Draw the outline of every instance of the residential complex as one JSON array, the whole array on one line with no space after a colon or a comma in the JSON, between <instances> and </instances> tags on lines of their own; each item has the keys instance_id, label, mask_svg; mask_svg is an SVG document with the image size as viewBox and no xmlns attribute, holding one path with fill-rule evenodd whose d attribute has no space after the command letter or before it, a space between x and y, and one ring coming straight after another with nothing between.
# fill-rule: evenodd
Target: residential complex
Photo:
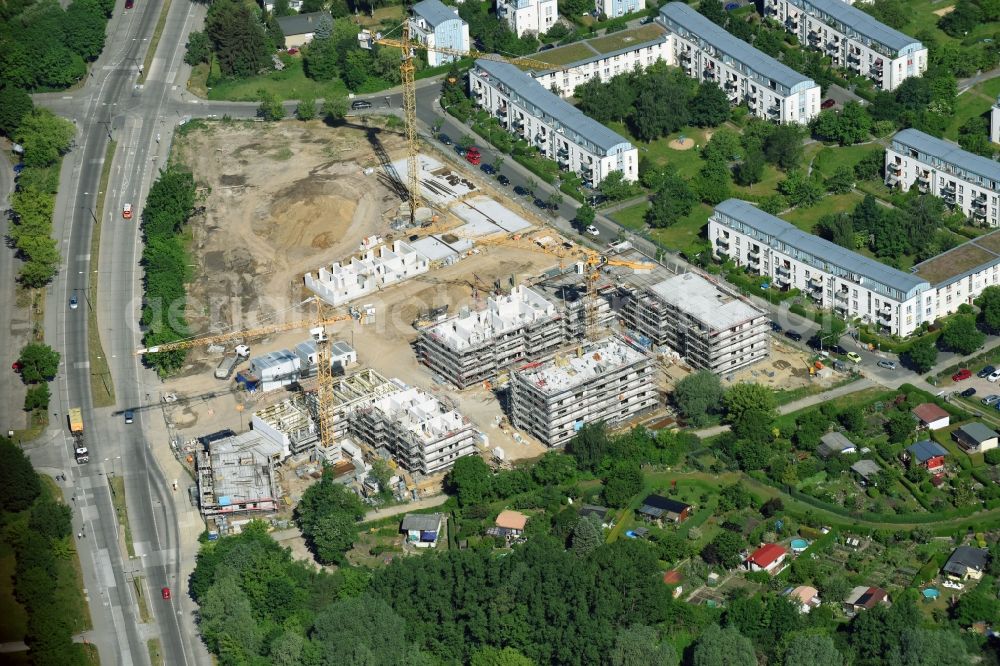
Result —
<instances>
[{"instance_id":1,"label":"residential complex","mask_svg":"<svg viewBox=\"0 0 1000 666\"><path fill-rule=\"evenodd\" d=\"M370 405L356 409L350 420L350 431L358 438L385 456L390 456L408 472L428 475L445 471L460 457L476 452L478 444L486 445L488 440L468 419L435 397L418 388L408 387L373 401Z\"/></svg>"},{"instance_id":2,"label":"residential complex","mask_svg":"<svg viewBox=\"0 0 1000 666\"><path fill-rule=\"evenodd\" d=\"M1000 162L965 151L951 143L914 129L905 129L895 135L886 151L885 176L887 185L906 191L915 185L923 193L929 193L940 197L977 223L994 227L1000 226L997 197L1000 192Z\"/></svg>"},{"instance_id":3,"label":"residential complex","mask_svg":"<svg viewBox=\"0 0 1000 666\"><path fill-rule=\"evenodd\" d=\"M531 434L550 447L560 446L572 438L585 424L603 422L611 426L623 423L657 406L658 400L652 361L648 355L619 337L610 337L556 357L549 361L531 363L513 370L510 383L510 407L512 424Z\"/></svg>"},{"instance_id":4,"label":"residential complex","mask_svg":"<svg viewBox=\"0 0 1000 666\"><path fill-rule=\"evenodd\" d=\"M656 345L666 345L678 353L693 367L707 369L719 374L733 371L767 358L769 354L770 322L765 312L693 272L672 277L637 293L627 300L621 312L622 319L629 328L647 337Z\"/></svg>"},{"instance_id":5,"label":"residential complex","mask_svg":"<svg viewBox=\"0 0 1000 666\"><path fill-rule=\"evenodd\" d=\"M595 9L597 13L606 17L611 18L619 17L624 15L642 11L645 9L645 0L595 0Z\"/></svg>"},{"instance_id":6,"label":"residential complex","mask_svg":"<svg viewBox=\"0 0 1000 666\"><path fill-rule=\"evenodd\" d=\"M563 317L557 307L531 288L519 285L506 295L490 297L484 310L466 311L421 331L417 343L417 353L421 361L435 372L460 388L491 379L519 362L543 358L553 353L565 340Z\"/></svg>"},{"instance_id":7,"label":"residential complex","mask_svg":"<svg viewBox=\"0 0 1000 666\"><path fill-rule=\"evenodd\" d=\"M777 21L803 44L820 51L831 59L834 66L850 70L873 81L881 90L892 91L906 78L920 76L928 67L928 51L921 42L881 23L870 15L841 0L764 0L764 14Z\"/></svg>"},{"instance_id":8,"label":"residential complex","mask_svg":"<svg viewBox=\"0 0 1000 666\"><path fill-rule=\"evenodd\" d=\"M545 33L558 21L558 11L557 0L497 0L496 14L498 18L505 21L518 37L522 37L527 33L538 35Z\"/></svg>"},{"instance_id":9,"label":"residential complex","mask_svg":"<svg viewBox=\"0 0 1000 666\"><path fill-rule=\"evenodd\" d=\"M540 150L544 156L556 161L562 169L576 172L588 186L597 186L611 171L620 171L626 181L636 181L638 177L638 153L636 148L625 138L589 117L544 87L532 77L511 64L478 59L469 74L470 93L477 104L499 120L501 125Z\"/></svg>"},{"instance_id":10,"label":"residential complex","mask_svg":"<svg viewBox=\"0 0 1000 666\"><path fill-rule=\"evenodd\" d=\"M685 4L678 2L672 2L661 8L658 20L668 31L670 43L667 48L667 63L684 69L687 75L700 81L713 81L726 92L732 105L747 103L753 115L777 122L805 124L819 113L821 100L820 88L814 81L779 62L732 35Z\"/></svg>"},{"instance_id":11,"label":"residential complex","mask_svg":"<svg viewBox=\"0 0 1000 666\"><path fill-rule=\"evenodd\" d=\"M708 236L715 256L730 258L737 264L759 274L770 276L774 284L784 289L796 288L809 296L818 307L830 309L847 318L856 318L875 323L888 332L904 336L913 332L923 322L933 322L938 316L934 292L928 282L917 275L903 272L808 233L743 201L730 199L718 204L709 220Z\"/></svg>"},{"instance_id":12,"label":"residential complex","mask_svg":"<svg viewBox=\"0 0 1000 666\"><path fill-rule=\"evenodd\" d=\"M446 6L438 0L423 0L411 6L413 15L410 21L411 33L416 40L430 47L440 47L467 53L470 47L469 25L459 17L457 8ZM429 50L426 52L429 66L434 67L457 60L457 56Z\"/></svg>"},{"instance_id":13,"label":"residential complex","mask_svg":"<svg viewBox=\"0 0 1000 666\"><path fill-rule=\"evenodd\" d=\"M281 448L262 435L253 431L236 435L228 430L200 439L196 459L196 476L199 507L205 516L226 515L239 515L274 512L280 507L280 493L274 475L274 467L281 461Z\"/></svg>"},{"instance_id":14,"label":"residential complex","mask_svg":"<svg viewBox=\"0 0 1000 666\"><path fill-rule=\"evenodd\" d=\"M354 257L345 265L336 261L328 267L320 267L317 274L307 273L304 278L305 286L331 305L341 305L395 283L429 271L429 259L404 242L397 239L390 248L385 246L367 250L360 258Z\"/></svg>"},{"instance_id":15,"label":"residential complex","mask_svg":"<svg viewBox=\"0 0 1000 666\"><path fill-rule=\"evenodd\" d=\"M936 316L942 316L955 312L961 304L971 304L986 287L1000 285L1000 231L995 231L972 240L916 265L913 269L915 275L931 283L934 287Z\"/></svg>"}]
</instances>

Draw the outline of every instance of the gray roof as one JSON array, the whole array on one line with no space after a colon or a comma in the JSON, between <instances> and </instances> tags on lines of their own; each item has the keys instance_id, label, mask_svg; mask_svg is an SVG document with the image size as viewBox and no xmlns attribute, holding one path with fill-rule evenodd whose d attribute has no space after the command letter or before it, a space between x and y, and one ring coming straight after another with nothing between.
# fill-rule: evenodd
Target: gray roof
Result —
<instances>
[{"instance_id":1,"label":"gray roof","mask_svg":"<svg viewBox=\"0 0 1000 666\"><path fill-rule=\"evenodd\" d=\"M945 456L949 455L949 451L939 444L930 440L922 440L911 445L906 449L914 459L922 463L936 456Z\"/></svg>"},{"instance_id":2,"label":"gray roof","mask_svg":"<svg viewBox=\"0 0 1000 666\"><path fill-rule=\"evenodd\" d=\"M431 514L406 514L401 523L401 530L406 531L416 531L435 532L441 527L442 513L433 513Z\"/></svg>"},{"instance_id":3,"label":"gray roof","mask_svg":"<svg viewBox=\"0 0 1000 666\"><path fill-rule=\"evenodd\" d=\"M907 47L915 45L919 48L923 46L921 42L882 23L873 17L842 0L793 0L792 4L802 6L807 12L810 5L821 14L825 14L843 25L852 29L862 36L866 37L895 51L901 51ZM820 16L816 16L820 20L824 19Z\"/></svg>"},{"instance_id":4,"label":"gray roof","mask_svg":"<svg viewBox=\"0 0 1000 666\"><path fill-rule=\"evenodd\" d=\"M816 85L812 79L794 70L732 35L687 5L680 2L671 2L660 9L661 17L675 23L690 33L758 73L790 89L798 87L812 87ZM666 24L669 30L671 24Z\"/></svg>"},{"instance_id":5,"label":"gray roof","mask_svg":"<svg viewBox=\"0 0 1000 666\"><path fill-rule=\"evenodd\" d=\"M1000 187L1000 162L968 152L954 144L937 138L915 129L909 128L899 131L893 138L893 142L897 141L920 152L937 158L986 179L994 182L993 189Z\"/></svg>"},{"instance_id":6,"label":"gray roof","mask_svg":"<svg viewBox=\"0 0 1000 666\"><path fill-rule=\"evenodd\" d=\"M434 27L450 20L461 20L457 12L448 7L438 0L424 0L412 6L413 15L422 17L430 26Z\"/></svg>"},{"instance_id":7,"label":"gray roof","mask_svg":"<svg viewBox=\"0 0 1000 666\"><path fill-rule=\"evenodd\" d=\"M867 459L858 461L851 466L851 469L856 473L866 479L866 480L882 471L882 468L875 462L872 460Z\"/></svg>"},{"instance_id":8,"label":"gray roof","mask_svg":"<svg viewBox=\"0 0 1000 666\"><path fill-rule=\"evenodd\" d=\"M763 311L728 294L704 278L694 273L685 273L667 279L649 288L655 295L666 303L672 304L680 310L715 331L723 331L765 315Z\"/></svg>"},{"instance_id":9,"label":"gray roof","mask_svg":"<svg viewBox=\"0 0 1000 666\"><path fill-rule=\"evenodd\" d=\"M314 32L322 16L332 17L329 12L310 12L312 13L299 14L281 17L277 19L282 32L285 36L306 34Z\"/></svg>"},{"instance_id":10,"label":"gray roof","mask_svg":"<svg viewBox=\"0 0 1000 666\"><path fill-rule=\"evenodd\" d=\"M545 114L579 135L583 139L606 151L623 144L631 145L629 141L612 130L582 113L578 109L544 87L532 77L515 66L507 63L479 59L475 61L477 67L524 99L537 107Z\"/></svg>"},{"instance_id":11,"label":"gray roof","mask_svg":"<svg viewBox=\"0 0 1000 666\"><path fill-rule=\"evenodd\" d=\"M970 568L981 571L985 569L987 565L989 556L987 549L983 549L966 546L960 546L953 551L944 568L947 571L961 575L964 575L966 569Z\"/></svg>"},{"instance_id":12,"label":"gray roof","mask_svg":"<svg viewBox=\"0 0 1000 666\"><path fill-rule=\"evenodd\" d=\"M352 353L355 351L353 347L345 341L341 340L332 343L331 348L331 353L334 355L342 355Z\"/></svg>"},{"instance_id":13,"label":"gray roof","mask_svg":"<svg viewBox=\"0 0 1000 666\"><path fill-rule=\"evenodd\" d=\"M251 366L260 371L280 366L288 363L292 363L300 357L295 354L286 348L281 350L273 351L263 355L255 357L251 360Z\"/></svg>"},{"instance_id":14,"label":"gray roof","mask_svg":"<svg viewBox=\"0 0 1000 666\"><path fill-rule=\"evenodd\" d=\"M855 444L840 432L831 432L824 435L821 439L821 443L817 448L817 453L823 457L827 457L834 454L840 454L846 450L852 448L856 448Z\"/></svg>"},{"instance_id":15,"label":"gray roof","mask_svg":"<svg viewBox=\"0 0 1000 666\"><path fill-rule=\"evenodd\" d=\"M799 229L793 225L763 211L748 202L736 199L729 199L717 205L715 211L733 218L780 242L816 258L819 262L812 262L801 256L796 259L813 265L820 270L825 270L823 262L835 265L848 272L867 278L908 295L919 287L930 288L929 283L915 276L895 269Z\"/></svg>"},{"instance_id":16,"label":"gray roof","mask_svg":"<svg viewBox=\"0 0 1000 666\"><path fill-rule=\"evenodd\" d=\"M983 424L979 422L973 422L961 426L958 430L969 439L979 444L990 439L997 438L999 434Z\"/></svg>"}]
</instances>

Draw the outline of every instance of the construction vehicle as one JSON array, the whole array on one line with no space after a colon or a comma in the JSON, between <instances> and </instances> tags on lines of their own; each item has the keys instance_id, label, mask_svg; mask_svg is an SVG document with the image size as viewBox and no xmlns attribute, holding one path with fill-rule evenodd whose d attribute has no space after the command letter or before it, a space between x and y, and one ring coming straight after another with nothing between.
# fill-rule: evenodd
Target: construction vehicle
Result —
<instances>
[{"instance_id":1,"label":"construction vehicle","mask_svg":"<svg viewBox=\"0 0 1000 666\"><path fill-rule=\"evenodd\" d=\"M70 433L73 441L74 456L77 464L84 464L89 463L89 452L84 443L84 427L82 414L82 410L79 406L70 409L67 415Z\"/></svg>"},{"instance_id":2,"label":"construction vehicle","mask_svg":"<svg viewBox=\"0 0 1000 666\"><path fill-rule=\"evenodd\" d=\"M245 345L237 345L234 351L225 356L215 370L215 376L217 379L228 380L232 375L234 370L239 363L249 357L249 347Z\"/></svg>"},{"instance_id":3,"label":"construction vehicle","mask_svg":"<svg viewBox=\"0 0 1000 666\"><path fill-rule=\"evenodd\" d=\"M470 57L506 63L541 70L564 69L562 67L538 60L527 58L510 58L496 54L472 50L466 51L436 46L429 46L418 41L411 40L409 20L402 22L400 39L387 38L380 33L373 34L364 29L359 36L359 43L364 48L371 49L374 44L398 48L402 53L402 60L400 68L403 91L404 124L407 141L407 185L410 209L410 226L416 226L416 212L421 202L419 190L418 158L419 148L417 133L415 71L413 56L414 48L464 58Z\"/></svg>"}]
</instances>

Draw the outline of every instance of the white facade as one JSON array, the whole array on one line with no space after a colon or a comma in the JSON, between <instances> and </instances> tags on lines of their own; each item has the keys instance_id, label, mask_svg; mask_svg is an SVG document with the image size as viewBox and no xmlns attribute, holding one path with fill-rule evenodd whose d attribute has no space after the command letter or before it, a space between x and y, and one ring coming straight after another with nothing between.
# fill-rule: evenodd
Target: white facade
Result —
<instances>
[{"instance_id":1,"label":"white facade","mask_svg":"<svg viewBox=\"0 0 1000 666\"><path fill-rule=\"evenodd\" d=\"M646 8L645 0L595 0L595 9L597 13L609 18L614 18L642 11Z\"/></svg>"},{"instance_id":2,"label":"white facade","mask_svg":"<svg viewBox=\"0 0 1000 666\"><path fill-rule=\"evenodd\" d=\"M527 33L538 35L545 33L558 21L558 13L557 0L497 0L497 15L499 19L504 20L517 36L521 37Z\"/></svg>"},{"instance_id":3,"label":"white facade","mask_svg":"<svg viewBox=\"0 0 1000 666\"><path fill-rule=\"evenodd\" d=\"M413 16L410 20L411 31L414 39L428 46L451 49L464 53L468 53L470 46L469 25L459 17L457 8L448 7L438 0L423 0L412 7ZM457 60L457 56L428 50L426 52L429 66L434 67Z\"/></svg>"},{"instance_id":4,"label":"white facade","mask_svg":"<svg viewBox=\"0 0 1000 666\"><path fill-rule=\"evenodd\" d=\"M1000 97L999 97L991 109L990 122L990 138L993 143L1000 144Z\"/></svg>"},{"instance_id":5,"label":"white facade","mask_svg":"<svg viewBox=\"0 0 1000 666\"><path fill-rule=\"evenodd\" d=\"M344 304L388 286L427 272L429 268L429 260L405 242L396 240L391 248L384 246L366 251L360 258L352 257L347 265L335 261L329 268L321 267L315 277L313 273L307 273L304 278L305 286L325 301L334 306Z\"/></svg>"},{"instance_id":6,"label":"white facade","mask_svg":"<svg viewBox=\"0 0 1000 666\"><path fill-rule=\"evenodd\" d=\"M784 289L796 288L810 297L818 307L829 309L848 319L856 318L876 324L886 331L903 336L913 333L923 322L933 322L938 316L935 292L925 279L893 268L808 233L743 201L730 199L718 205L709 220L708 235L714 256L727 256L737 264L759 274L770 276L775 284Z\"/></svg>"},{"instance_id":7,"label":"white facade","mask_svg":"<svg viewBox=\"0 0 1000 666\"><path fill-rule=\"evenodd\" d=\"M1000 193L1000 163L965 151L957 146L914 129L905 129L895 134L886 152L886 185L897 186L905 192L915 185L921 192L933 194L959 210L976 223L993 227L1000 226L998 214L998 197Z\"/></svg>"},{"instance_id":8,"label":"white facade","mask_svg":"<svg viewBox=\"0 0 1000 666\"><path fill-rule=\"evenodd\" d=\"M700 81L713 81L722 88L733 105L747 104L753 115L776 122L806 124L820 111L821 96L820 87L813 81L730 34L684 3L672 2L663 7L657 20L667 29L669 36L666 59L669 65L680 67L687 75Z\"/></svg>"},{"instance_id":9,"label":"white facade","mask_svg":"<svg viewBox=\"0 0 1000 666\"><path fill-rule=\"evenodd\" d=\"M906 78L923 75L928 66L928 50L917 40L887 26L866 13L841 0L764 0L765 14L780 23L790 33L796 35L802 44L821 51L831 58L834 66L846 69L871 79L881 90L892 91Z\"/></svg>"},{"instance_id":10,"label":"white facade","mask_svg":"<svg viewBox=\"0 0 1000 666\"><path fill-rule=\"evenodd\" d=\"M544 87L529 75L511 64L478 59L469 74L471 95L477 104L499 120L502 126L539 149L545 157L557 161L561 168L577 173L588 186L596 186L612 171L621 171L625 180L635 182L638 178L638 153L636 148L622 136L587 116Z\"/></svg>"}]
</instances>

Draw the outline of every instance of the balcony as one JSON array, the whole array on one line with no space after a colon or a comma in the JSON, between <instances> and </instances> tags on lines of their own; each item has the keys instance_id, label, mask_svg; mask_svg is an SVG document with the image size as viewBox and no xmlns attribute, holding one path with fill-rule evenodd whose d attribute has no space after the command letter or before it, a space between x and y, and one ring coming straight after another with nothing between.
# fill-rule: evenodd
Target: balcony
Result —
<instances>
[{"instance_id":1,"label":"balcony","mask_svg":"<svg viewBox=\"0 0 1000 666\"><path fill-rule=\"evenodd\" d=\"M540 132L535 135L535 141L540 144L544 144L548 139L547 135Z\"/></svg>"},{"instance_id":2,"label":"balcony","mask_svg":"<svg viewBox=\"0 0 1000 666\"><path fill-rule=\"evenodd\" d=\"M899 183L900 178L891 172L887 172L885 182L887 186L891 187Z\"/></svg>"},{"instance_id":3,"label":"balcony","mask_svg":"<svg viewBox=\"0 0 1000 666\"><path fill-rule=\"evenodd\" d=\"M682 51L678 54L680 60L686 62L690 62L692 56L691 52L687 51Z\"/></svg>"},{"instance_id":4,"label":"balcony","mask_svg":"<svg viewBox=\"0 0 1000 666\"><path fill-rule=\"evenodd\" d=\"M873 66L869 71L870 75L878 80L881 80L883 76L883 71L881 68L877 68Z\"/></svg>"},{"instance_id":5,"label":"balcony","mask_svg":"<svg viewBox=\"0 0 1000 666\"><path fill-rule=\"evenodd\" d=\"M790 276L778 274L775 279L776 283L786 289L791 283Z\"/></svg>"},{"instance_id":6,"label":"balcony","mask_svg":"<svg viewBox=\"0 0 1000 666\"><path fill-rule=\"evenodd\" d=\"M849 298L849 292L843 290L839 290L834 293L834 297L835 301L841 303L846 304Z\"/></svg>"},{"instance_id":7,"label":"balcony","mask_svg":"<svg viewBox=\"0 0 1000 666\"><path fill-rule=\"evenodd\" d=\"M812 46L816 46L821 40L821 37L819 33L813 30L810 30L807 37L808 40Z\"/></svg>"},{"instance_id":8,"label":"balcony","mask_svg":"<svg viewBox=\"0 0 1000 666\"><path fill-rule=\"evenodd\" d=\"M985 208L981 209L973 208L972 214L974 218L981 220L985 220L986 216L986 212Z\"/></svg>"},{"instance_id":9,"label":"balcony","mask_svg":"<svg viewBox=\"0 0 1000 666\"><path fill-rule=\"evenodd\" d=\"M580 168L583 173L587 174L591 174L593 173L593 169L592 165L586 163L582 163Z\"/></svg>"},{"instance_id":10,"label":"balcony","mask_svg":"<svg viewBox=\"0 0 1000 666\"><path fill-rule=\"evenodd\" d=\"M564 147L560 147L556 152L556 156L562 158L568 158L569 154L568 148Z\"/></svg>"},{"instance_id":11,"label":"balcony","mask_svg":"<svg viewBox=\"0 0 1000 666\"><path fill-rule=\"evenodd\" d=\"M811 290L807 293L815 302L820 303L823 301L823 293L822 288L818 290Z\"/></svg>"},{"instance_id":12,"label":"balcony","mask_svg":"<svg viewBox=\"0 0 1000 666\"><path fill-rule=\"evenodd\" d=\"M799 27L799 23L797 18L789 17L785 22L785 26L787 30L798 31Z\"/></svg>"},{"instance_id":13,"label":"balcony","mask_svg":"<svg viewBox=\"0 0 1000 666\"><path fill-rule=\"evenodd\" d=\"M886 167L887 172L895 173L897 176L901 174L902 171L901 164L894 162L890 162Z\"/></svg>"},{"instance_id":14,"label":"balcony","mask_svg":"<svg viewBox=\"0 0 1000 666\"><path fill-rule=\"evenodd\" d=\"M980 209L985 211L987 207L987 200L984 198L980 199L979 198L975 199L972 199L970 203L974 209Z\"/></svg>"},{"instance_id":15,"label":"balcony","mask_svg":"<svg viewBox=\"0 0 1000 666\"><path fill-rule=\"evenodd\" d=\"M513 128L519 131L524 128L524 123L523 119L515 118L511 124Z\"/></svg>"},{"instance_id":16,"label":"balcony","mask_svg":"<svg viewBox=\"0 0 1000 666\"><path fill-rule=\"evenodd\" d=\"M872 65L872 69L876 69L877 70L881 73L883 69L884 64L882 60L880 59L876 59Z\"/></svg>"},{"instance_id":17,"label":"balcony","mask_svg":"<svg viewBox=\"0 0 1000 666\"><path fill-rule=\"evenodd\" d=\"M717 73L714 69L710 68L705 68L703 72L704 78L709 79L716 79Z\"/></svg>"},{"instance_id":18,"label":"balcony","mask_svg":"<svg viewBox=\"0 0 1000 666\"><path fill-rule=\"evenodd\" d=\"M758 263L760 259L760 250L750 250L748 253L748 262Z\"/></svg>"},{"instance_id":19,"label":"balcony","mask_svg":"<svg viewBox=\"0 0 1000 666\"><path fill-rule=\"evenodd\" d=\"M781 109L779 105L776 104L768 107L767 111L768 115L773 116L771 117L776 117L780 116Z\"/></svg>"},{"instance_id":20,"label":"balcony","mask_svg":"<svg viewBox=\"0 0 1000 666\"><path fill-rule=\"evenodd\" d=\"M497 110L497 115L502 118L506 118L508 115L508 111L507 107L499 107Z\"/></svg>"},{"instance_id":21,"label":"balcony","mask_svg":"<svg viewBox=\"0 0 1000 666\"><path fill-rule=\"evenodd\" d=\"M859 54L852 52L848 52L847 59L849 66L853 66L860 67L861 58Z\"/></svg>"},{"instance_id":22,"label":"balcony","mask_svg":"<svg viewBox=\"0 0 1000 666\"><path fill-rule=\"evenodd\" d=\"M730 241L726 238L721 236L716 239L716 244L721 247L728 248L730 245Z\"/></svg>"},{"instance_id":23,"label":"balcony","mask_svg":"<svg viewBox=\"0 0 1000 666\"><path fill-rule=\"evenodd\" d=\"M822 290L824 285L824 281L822 277L816 277L814 276L809 279L808 284L810 289L817 290Z\"/></svg>"},{"instance_id":24,"label":"balcony","mask_svg":"<svg viewBox=\"0 0 1000 666\"><path fill-rule=\"evenodd\" d=\"M841 45L840 45L839 41L831 40L826 43L825 47L827 51L834 51L839 49Z\"/></svg>"},{"instance_id":25,"label":"balcony","mask_svg":"<svg viewBox=\"0 0 1000 666\"><path fill-rule=\"evenodd\" d=\"M786 276L790 276L790 267L783 265L779 265L775 267L776 275L780 276L782 275Z\"/></svg>"},{"instance_id":26,"label":"balcony","mask_svg":"<svg viewBox=\"0 0 1000 666\"><path fill-rule=\"evenodd\" d=\"M724 84L725 90L735 91L738 87L738 81L731 79L727 79Z\"/></svg>"},{"instance_id":27,"label":"balcony","mask_svg":"<svg viewBox=\"0 0 1000 666\"><path fill-rule=\"evenodd\" d=\"M771 5L767 5L764 9L765 15L770 16L774 16L778 14L778 10L776 6Z\"/></svg>"}]
</instances>

